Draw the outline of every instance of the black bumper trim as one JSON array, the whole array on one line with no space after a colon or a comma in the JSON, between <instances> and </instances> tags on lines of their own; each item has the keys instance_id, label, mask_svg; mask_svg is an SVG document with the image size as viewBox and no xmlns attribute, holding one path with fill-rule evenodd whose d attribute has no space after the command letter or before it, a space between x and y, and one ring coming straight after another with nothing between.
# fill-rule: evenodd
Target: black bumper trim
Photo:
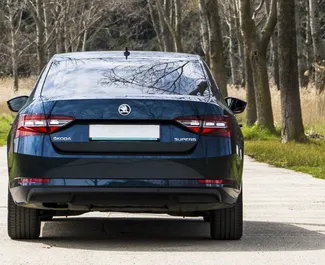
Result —
<instances>
[{"instance_id":1,"label":"black bumper trim","mask_svg":"<svg viewBox=\"0 0 325 265\"><path fill-rule=\"evenodd\" d=\"M160 208L162 212L204 211L233 206L236 201L239 191L232 188L125 188L73 187L17 187L11 189L12 194L15 201L22 206L32 207L42 209L59 209L61 204L63 209L91 211L92 210L110 210L123 211L123 209L143 209L155 211Z\"/></svg>"}]
</instances>

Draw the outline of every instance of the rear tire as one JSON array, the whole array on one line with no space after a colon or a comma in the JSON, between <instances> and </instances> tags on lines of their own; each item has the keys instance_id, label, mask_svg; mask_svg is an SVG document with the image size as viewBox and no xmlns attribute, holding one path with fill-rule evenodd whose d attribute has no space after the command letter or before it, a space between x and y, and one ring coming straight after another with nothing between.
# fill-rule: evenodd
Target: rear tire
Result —
<instances>
[{"instance_id":1,"label":"rear tire","mask_svg":"<svg viewBox=\"0 0 325 265\"><path fill-rule=\"evenodd\" d=\"M39 214L39 210L21 207L16 205L12 198L10 191L8 191L8 215L7 224L8 234L11 239L37 239L40 235L40 226L41 226Z\"/></svg>"},{"instance_id":2,"label":"rear tire","mask_svg":"<svg viewBox=\"0 0 325 265\"><path fill-rule=\"evenodd\" d=\"M237 240L241 239L243 232L243 210L242 191L238 198L236 203L233 207L220 210L213 211L211 214L210 229L210 234L212 239L219 240Z\"/></svg>"}]
</instances>

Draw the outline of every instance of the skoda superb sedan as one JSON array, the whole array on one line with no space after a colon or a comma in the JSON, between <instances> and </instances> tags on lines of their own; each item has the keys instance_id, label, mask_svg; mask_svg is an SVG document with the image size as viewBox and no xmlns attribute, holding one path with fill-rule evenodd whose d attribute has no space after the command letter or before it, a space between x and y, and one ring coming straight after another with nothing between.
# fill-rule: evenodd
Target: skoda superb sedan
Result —
<instances>
[{"instance_id":1,"label":"skoda superb sedan","mask_svg":"<svg viewBox=\"0 0 325 265\"><path fill-rule=\"evenodd\" d=\"M210 223L212 239L237 240L241 238L243 222L242 203L243 137L234 114L244 112L247 103L235 98L223 98L208 68L199 56L179 53L131 52L126 58L122 52L62 53L54 56L45 67L29 97L17 97L8 101L9 108L18 113L8 136L8 168L9 172L8 213L8 234L13 239L34 239L40 236L40 222L50 220L55 216L77 215L92 211L106 212L159 213L177 216L202 217Z\"/></svg>"}]
</instances>

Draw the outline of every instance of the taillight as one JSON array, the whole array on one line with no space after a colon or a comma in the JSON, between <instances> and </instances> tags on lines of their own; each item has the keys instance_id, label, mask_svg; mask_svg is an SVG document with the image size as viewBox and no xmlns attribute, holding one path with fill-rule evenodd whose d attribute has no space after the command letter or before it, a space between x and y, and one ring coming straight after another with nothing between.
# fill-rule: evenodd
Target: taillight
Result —
<instances>
[{"instance_id":1,"label":"taillight","mask_svg":"<svg viewBox=\"0 0 325 265\"><path fill-rule=\"evenodd\" d=\"M209 185L213 184L228 185L229 185L233 184L233 180L231 179L211 179L213 180L209 179L200 179L199 182L201 184Z\"/></svg>"},{"instance_id":2,"label":"taillight","mask_svg":"<svg viewBox=\"0 0 325 265\"><path fill-rule=\"evenodd\" d=\"M180 117L176 119L176 121L189 129L194 132L201 135L209 135L225 137L231 138L231 123L228 116L216 115L215 116L195 117Z\"/></svg>"},{"instance_id":3,"label":"taillight","mask_svg":"<svg viewBox=\"0 0 325 265\"><path fill-rule=\"evenodd\" d=\"M50 179L46 178L22 178L18 179L18 181L19 186L20 185L37 184L49 183L50 181Z\"/></svg>"},{"instance_id":4,"label":"taillight","mask_svg":"<svg viewBox=\"0 0 325 265\"><path fill-rule=\"evenodd\" d=\"M65 116L49 116L41 114L23 114L19 116L18 125L16 133L16 137L25 136L30 136L48 133L52 133L56 131L65 126L75 119L73 117Z\"/></svg>"}]
</instances>

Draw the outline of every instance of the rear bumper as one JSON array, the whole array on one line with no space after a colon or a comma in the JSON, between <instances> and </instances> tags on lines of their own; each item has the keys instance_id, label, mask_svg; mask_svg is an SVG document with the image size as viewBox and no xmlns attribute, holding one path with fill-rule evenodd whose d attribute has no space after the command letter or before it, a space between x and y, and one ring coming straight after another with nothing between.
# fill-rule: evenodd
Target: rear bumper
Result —
<instances>
[{"instance_id":1,"label":"rear bumper","mask_svg":"<svg viewBox=\"0 0 325 265\"><path fill-rule=\"evenodd\" d=\"M11 188L10 191L15 202L21 206L41 209L46 210L52 210L67 211L71 210L78 211L102 211L135 212L166 213L180 215L191 214L230 207L234 205L241 190L231 187L196 188L174 187L159 188L149 187L75 187L68 186L64 187L38 186L17 186Z\"/></svg>"},{"instance_id":2,"label":"rear bumper","mask_svg":"<svg viewBox=\"0 0 325 265\"><path fill-rule=\"evenodd\" d=\"M134 212L165 213L183 215L194 215L198 212L202 212L234 206L240 192L242 179L242 169L243 161L236 155L230 155L218 157L204 157L198 158L193 155L151 157L133 156L82 156L73 154L55 157L29 155L10 152L8 157L10 190L14 201L22 206L48 210L69 211L101 211ZM18 184L21 178L49 179L48 183ZM231 184L200 184L198 180L230 180ZM43 148L45 153L51 150Z\"/></svg>"},{"instance_id":3,"label":"rear bumper","mask_svg":"<svg viewBox=\"0 0 325 265\"><path fill-rule=\"evenodd\" d=\"M51 157L27 155L13 153L9 153L8 160L10 182L19 177L46 178L60 178L64 176L66 178L96 178L127 179L125 178L140 179L146 178L155 179L210 179L231 178L240 182L241 178L242 160L239 160L237 155L233 155L218 157L203 157L199 158L195 157L173 156L150 157L134 156L92 157L87 157L76 155L72 157L66 156Z\"/></svg>"}]
</instances>

